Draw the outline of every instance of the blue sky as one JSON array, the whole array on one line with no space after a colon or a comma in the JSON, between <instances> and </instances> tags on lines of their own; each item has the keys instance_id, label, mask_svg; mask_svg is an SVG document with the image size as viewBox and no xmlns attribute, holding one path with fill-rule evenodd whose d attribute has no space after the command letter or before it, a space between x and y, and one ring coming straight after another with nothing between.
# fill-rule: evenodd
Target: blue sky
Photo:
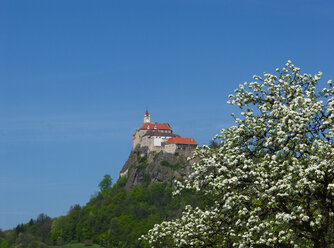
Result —
<instances>
[{"instance_id":1,"label":"blue sky","mask_svg":"<svg viewBox=\"0 0 334 248\"><path fill-rule=\"evenodd\" d=\"M237 110L226 104L227 96L241 83L251 80L252 75L264 72L274 72L275 67L282 67L289 58L306 73L324 72L324 81L334 78L334 2L321 0L293 0L289 1L259 0L199 0L105 1L69 0L47 1L43 0L25 1L2 0L0 6L0 228L7 229L28 221L42 212L54 217L66 214L70 206L76 204L84 205L98 189L97 185L105 174L111 174L115 181L130 152L133 131L141 125L146 108L150 111L152 121L170 123L175 132L185 137L194 137L200 145L206 144L222 128L232 125L233 121L229 114Z\"/></svg>"}]
</instances>

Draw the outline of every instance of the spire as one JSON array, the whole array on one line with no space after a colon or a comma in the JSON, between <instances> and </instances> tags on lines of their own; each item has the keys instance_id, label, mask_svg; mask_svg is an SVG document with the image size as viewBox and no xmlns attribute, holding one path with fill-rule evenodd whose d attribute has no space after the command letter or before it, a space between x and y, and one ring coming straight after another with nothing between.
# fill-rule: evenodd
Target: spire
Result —
<instances>
[{"instance_id":1,"label":"spire","mask_svg":"<svg viewBox=\"0 0 334 248\"><path fill-rule=\"evenodd\" d=\"M150 115L147 109L144 116L144 123L150 123Z\"/></svg>"}]
</instances>

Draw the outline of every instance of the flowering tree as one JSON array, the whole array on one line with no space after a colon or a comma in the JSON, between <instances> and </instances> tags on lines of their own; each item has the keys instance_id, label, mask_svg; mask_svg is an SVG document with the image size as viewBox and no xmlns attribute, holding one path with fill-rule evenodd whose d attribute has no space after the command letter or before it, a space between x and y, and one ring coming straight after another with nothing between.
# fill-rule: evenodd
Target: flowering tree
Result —
<instances>
[{"instance_id":1,"label":"flowering tree","mask_svg":"<svg viewBox=\"0 0 334 248\"><path fill-rule=\"evenodd\" d=\"M276 74L264 73L264 77L254 76L255 82L241 84L230 97L229 103L241 107L241 117L234 116L236 125L221 131L221 135L215 137L219 142L219 148L212 148L205 146L194 153L200 160L194 165L190 177L183 183L178 183L175 195L186 188L202 192L208 200L208 204L203 209L187 206L181 218L156 225L142 239L146 240L154 247L330 247L334 242L333 226L334 221L334 84L329 80L328 87L317 91L316 87L323 73L319 73L313 76L309 74L300 74L300 70L289 61L282 69L276 69Z\"/></svg>"}]
</instances>

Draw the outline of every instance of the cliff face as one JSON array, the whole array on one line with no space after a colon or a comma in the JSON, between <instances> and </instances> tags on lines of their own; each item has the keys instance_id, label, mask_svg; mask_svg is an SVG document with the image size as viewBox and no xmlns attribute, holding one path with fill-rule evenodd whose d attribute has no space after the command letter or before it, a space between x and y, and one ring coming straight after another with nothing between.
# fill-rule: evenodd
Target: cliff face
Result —
<instances>
[{"instance_id":1,"label":"cliff face","mask_svg":"<svg viewBox=\"0 0 334 248\"><path fill-rule=\"evenodd\" d=\"M120 173L121 176L127 176L128 178L125 188L129 190L134 186L138 185L145 184L149 185L156 182L171 182L177 179L183 178L189 175L191 168L192 160L189 161L186 159L192 155L192 151L180 151L173 154L164 152L155 152L149 151L147 147L142 147L138 146L133 150L131 152L129 157Z\"/></svg>"}]
</instances>

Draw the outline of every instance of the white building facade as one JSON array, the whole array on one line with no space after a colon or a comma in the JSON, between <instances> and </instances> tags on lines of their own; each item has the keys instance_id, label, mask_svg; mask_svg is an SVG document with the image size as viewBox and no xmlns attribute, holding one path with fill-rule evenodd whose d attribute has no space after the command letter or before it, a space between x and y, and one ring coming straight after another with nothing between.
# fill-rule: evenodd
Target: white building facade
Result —
<instances>
[{"instance_id":1,"label":"white building facade","mask_svg":"<svg viewBox=\"0 0 334 248\"><path fill-rule=\"evenodd\" d=\"M186 147L197 145L196 141L192 138L181 138L181 136L173 133L172 129L168 123L150 123L150 115L147 109L144 118L144 122L140 129L137 129L133 135L133 149L139 146L146 147L151 151L159 151L164 150L172 152L183 146ZM182 142L186 142L185 144L181 144ZM174 143L178 141L180 143ZM192 144L187 144L190 142Z\"/></svg>"}]
</instances>

